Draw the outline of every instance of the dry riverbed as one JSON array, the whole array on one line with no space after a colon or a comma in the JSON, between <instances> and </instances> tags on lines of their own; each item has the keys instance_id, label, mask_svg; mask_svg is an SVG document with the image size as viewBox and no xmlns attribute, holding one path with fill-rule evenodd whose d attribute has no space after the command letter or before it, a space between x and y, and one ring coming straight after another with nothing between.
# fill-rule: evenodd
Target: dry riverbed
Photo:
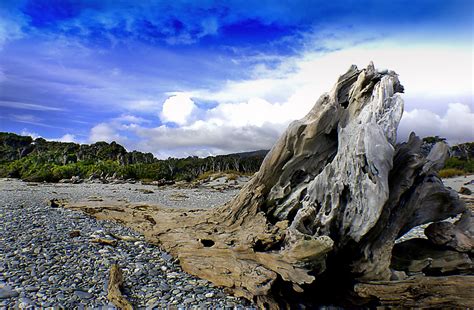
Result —
<instances>
[{"instance_id":1,"label":"dry riverbed","mask_svg":"<svg viewBox=\"0 0 474 310\"><path fill-rule=\"evenodd\" d=\"M65 209L50 207L49 200L54 198L75 200L94 199L121 199L133 202L150 202L179 207L205 208L223 204L237 193L237 189L217 190L207 187L196 189L182 189L136 184L66 184L28 183L10 179L0 179L0 308L29 308L59 306L67 309L85 307L110 309L115 307L106 300L108 274L111 264L118 263L125 272L125 294L137 307L156 308L174 306L186 308L193 306L207 308L248 308L252 306L248 302L227 295L207 281L196 278L183 272L171 256L145 241L143 237L129 229L108 221L98 221L84 214ZM114 236L126 236L127 241L118 240L116 247L90 242L94 238L103 238L114 240Z\"/></svg>"}]
</instances>

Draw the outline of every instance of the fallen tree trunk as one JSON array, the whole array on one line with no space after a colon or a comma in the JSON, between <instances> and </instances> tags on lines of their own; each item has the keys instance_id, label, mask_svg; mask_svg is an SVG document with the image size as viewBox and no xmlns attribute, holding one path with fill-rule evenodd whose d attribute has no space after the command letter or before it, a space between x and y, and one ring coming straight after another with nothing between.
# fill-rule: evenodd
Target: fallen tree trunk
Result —
<instances>
[{"instance_id":1,"label":"fallen tree trunk","mask_svg":"<svg viewBox=\"0 0 474 310\"><path fill-rule=\"evenodd\" d=\"M321 96L307 116L291 124L266 157L258 173L246 184L235 198L224 206L208 210L186 210L109 201L69 203L67 207L82 210L100 219L113 219L144 233L148 240L159 244L178 259L184 270L226 288L235 295L247 298L266 308L305 302L310 303L354 303L365 302L354 290L354 282L387 281L391 276L391 256L396 239L418 225L443 220L463 212L469 212L459 200L455 192L444 187L436 172L442 166L447 154L447 146L438 144L426 159L420 155L421 140L412 133L408 142L395 147L397 127L403 111L403 102L399 94L404 90L393 71L378 72L372 64L360 71L354 66L339 78L332 91Z\"/></svg>"}]
</instances>

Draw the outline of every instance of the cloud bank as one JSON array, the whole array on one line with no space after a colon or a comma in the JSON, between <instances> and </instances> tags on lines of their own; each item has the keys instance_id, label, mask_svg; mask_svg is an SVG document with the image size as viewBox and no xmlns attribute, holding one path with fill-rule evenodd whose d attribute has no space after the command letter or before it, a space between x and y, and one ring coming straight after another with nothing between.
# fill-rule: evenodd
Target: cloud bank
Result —
<instances>
[{"instance_id":1,"label":"cloud bank","mask_svg":"<svg viewBox=\"0 0 474 310\"><path fill-rule=\"evenodd\" d=\"M399 141L404 141L412 130L421 136L438 135L447 138L449 142L456 143L474 140L472 97L472 73L466 63L472 62L469 48L437 47L434 51L431 46L396 47L393 42L379 42L344 48L333 52L318 52L308 51L298 56L285 58L278 66L270 67L257 65L252 68L251 78L244 80L227 80L217 90L198 89L174 93L161 104L162 109L159 115L163 124L154 127L137 124L120 125L114 124L110 135L119 138L117 132L132 138L125 142L131 147L153 152L158 157L219 154L270 148L291 121L303 117L312 107L321 94L330 90L339 75L347 70L350 63L356 63L360 68L366 66L370 60L374 60L377 67L395 69L405 87L405 112L399 128ZM214 102L213 107L201 106L198 102ZM451 103L458 99L464 102Z\"/></svg>"}]
</instances>

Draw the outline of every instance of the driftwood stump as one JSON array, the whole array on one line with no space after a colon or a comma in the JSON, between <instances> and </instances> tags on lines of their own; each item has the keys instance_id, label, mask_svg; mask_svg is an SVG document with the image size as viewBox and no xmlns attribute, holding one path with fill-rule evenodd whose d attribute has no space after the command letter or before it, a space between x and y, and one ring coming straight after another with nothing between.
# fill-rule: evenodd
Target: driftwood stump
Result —
<instances>
[{"instance_id":1,"label":"driftwood stump","mask_svg":"<svg viewBox=\"0 0 474 310\"><path fill-rule=\"evenodd\" d=\"M149 241L157 243L177 258L185 271L224 287L233 294L252 300L262 307L278 307L304 303L309 305L328 304L397 304L395 300L388 300L385 292L416 289L421 285L434 285L442 280L433 277L401 284L386 284L396 272L392 267L392 250L397 239L414 227L431 222L437 222L464 212L461 232L441 246L459 245L467 252L468 266L463 266L463 274L472 273L472 248L464 249L472 240L472 217L455 192L445 187L437 174L447 157L448 147L444 144L437 144L426 158L420 155L421 140L412 133L407 143L395 146L397 127L403 111L403 102L399 94L403 89L394 71L377 71L371 63L366 69L360 70L353 66L339 78L331 92L322 95L313 108L303 119L293 122L267 155L258 173L247 183L236 197L224 206L208 210L179 210L157 206L105 201L69 203L66 207L82 210L100 219L113 219L145 234ZM443 305L465 306L464 293L456 295L456 289L472 289L472 279L448 278L449 292L455 297L446 299ZM398 304L424 306L423 301L414 294L412 304L401 300ZM387 291L379 290L374 294L368 293L369 287L387 286ZM456 267L449 274L456 274Z\"/></svg>"},{"instance_id":2,"label":"driftwood stump","mask_svg":"<svg viewBox=\"0 0 474 310\"><path fill-rule=\"evenodd\" d=\"M123 274L120 268L117 264L113 264L110 270L109 274L108 291L107 298L118 308L122 310L132 310L133 308L131 304L122 294L121 289L123 285L124 280L123 278Z\"/></svg>"}]
</instances>

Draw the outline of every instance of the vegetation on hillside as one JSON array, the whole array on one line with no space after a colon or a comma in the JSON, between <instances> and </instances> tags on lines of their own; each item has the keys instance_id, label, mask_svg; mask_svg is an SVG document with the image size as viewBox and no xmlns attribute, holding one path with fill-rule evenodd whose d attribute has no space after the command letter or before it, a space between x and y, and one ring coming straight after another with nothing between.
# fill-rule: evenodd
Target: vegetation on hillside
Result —
<instances>
[{"instance_id":1,"label":"vegetation on hillside","mask_svg":"<svg viewBox=\"0 0 474 310\"><path fill-rule=\"evenodd\" d=\"M30 181L38 181L56 182L62 179L69 179L75 176L86 179L92 176L142 180L193 180L197 178L205 178L213 173L220 172L231 172L239 174L247 174L257 172L267 151L261 151L215 156L211 156L204 158L193 157L181 158L169 158L165 160L158 160L150 153L144 153L136 151L129 152L122 146L116 143L99 142L89 145L81 145L73 143L53 142L40 138L34 140L30 137L7 133L0 133L0 177L12 177ZM451 147L451 156L447 161L444 169L439 172L442 177L450 177L474 172L474 143L465 143ZM446 139L435 136L423 138L422 152L428 152L435 143Z\"/></svg>"},{"instance_id":2,"label":"vegetation on hillside","mask_svg":"<svg viewBox=\"0 0 474 310\"><path fill-rule=\"evenodd\" d=\"M165 160L158 160L150 153L128 152L120 145L116 143L99 142L89 145L81 145L73 143L53 142L39 138L34 140L30 137L25 137L9 133L0 133L0 177L10 177L19 178L29 181L39 181L55 182L77 176L81 178L113 176L117 178L147 180L192 180L206 173L232 171L239 173L252 173L258 170L267 151L263 151L215 156L211 156L204 158L193 157L181 158L169 158Z\"/></svg>"}]
</instances>

